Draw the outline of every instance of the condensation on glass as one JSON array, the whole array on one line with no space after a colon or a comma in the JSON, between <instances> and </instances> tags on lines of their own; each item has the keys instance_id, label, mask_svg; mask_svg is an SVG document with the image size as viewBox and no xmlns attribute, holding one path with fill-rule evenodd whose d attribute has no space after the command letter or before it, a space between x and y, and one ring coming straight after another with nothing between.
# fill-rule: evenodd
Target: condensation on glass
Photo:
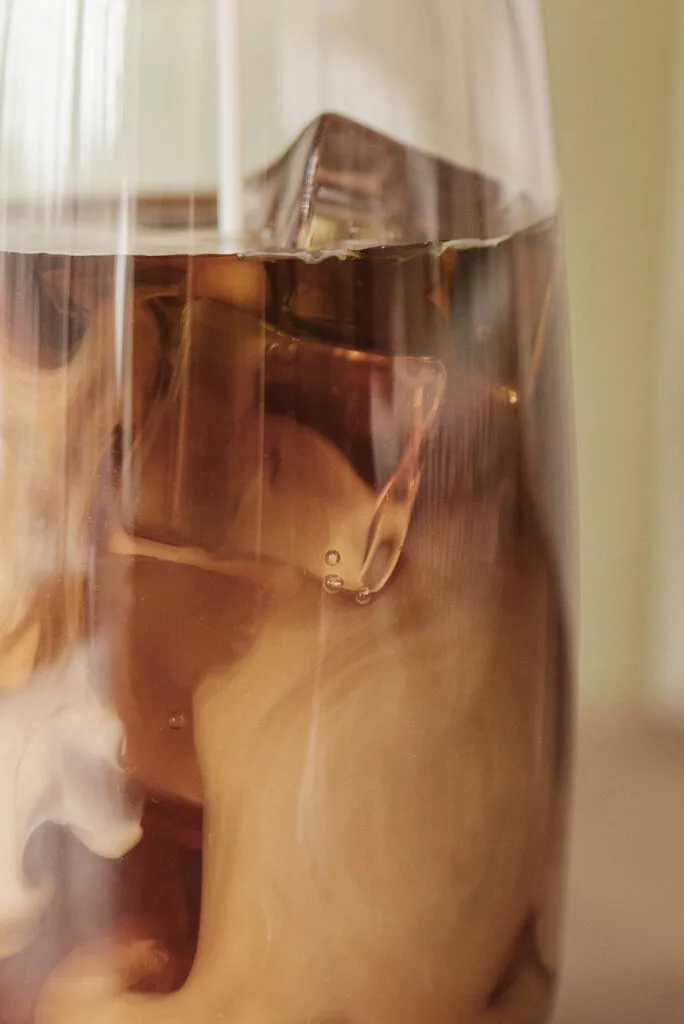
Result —
<instances>
[{"instance_id":1,"label":"condensation on glass","mask_svg":"<svg viewBox=\"0 0 684 1024\"><path fill-rule=\"evenodd\" d=\"M172 0L3 0L0 20L0 1024L541 1024L548 1021L557 972L573 652L572 523L564 301L553 156L538 12L528 0Z\"/></svg>"}]
</instances>

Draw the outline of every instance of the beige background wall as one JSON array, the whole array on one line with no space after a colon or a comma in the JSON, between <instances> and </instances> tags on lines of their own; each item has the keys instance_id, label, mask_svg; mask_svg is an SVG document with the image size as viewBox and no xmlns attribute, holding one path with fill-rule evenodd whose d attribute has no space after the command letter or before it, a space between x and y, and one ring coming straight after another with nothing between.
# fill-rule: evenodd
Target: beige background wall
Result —
<instances>
[{"instance_id":1,"label":"beige background wall","mask_svg":"<svg viewBox=\"0 0 684 1024\"><path fill-rule=\"evenodd\" d=\"M675 35L675 80L673 94L672 148L670 181L665 198L667 206L667 249L668 265L665 277L665 318L656 392L657 464L654 517L655 527L653 646L652 692L663 707L684 712L684 9L681 9Z\"/></svg>"},{"instance_id":2,"label":"beige background wall","mask_svg":"<svg viewBox=\"0 0 684 1024\"><path fill-rule=\"evenodd\" d=\"M657 427L655 389L659 374L668 255L666 226L671 216L669 193L674 112L673 76L680 0L546 0L545 7L560 167L563 180L575 364L581 518L583 596L582 619L582 683L586 698L620 700L656 692L653 640L661 652L663 638L652 630L664 583L654 561L655 540ZM669 691L677 689L677 680L670 678Z\"/></svg>"}]
</instances>

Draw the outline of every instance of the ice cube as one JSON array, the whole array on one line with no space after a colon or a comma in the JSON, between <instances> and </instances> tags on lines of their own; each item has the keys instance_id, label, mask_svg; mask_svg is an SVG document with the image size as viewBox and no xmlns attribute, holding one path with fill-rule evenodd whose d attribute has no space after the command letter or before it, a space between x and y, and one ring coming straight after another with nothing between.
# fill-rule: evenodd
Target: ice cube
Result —
<instances>
[{"instance_id":1,"label":"ice cube","mask_svg":"<svg viewBox=\"0 0 684 1024\"><path fill-rule=\"evenodd\" d=\"M430 355L440 357L452 347L450 324L444 309L439 307L439 296L450 288L449 274L445 267L445 258L437 259L429 246L388 246L348 258L331 257L314 261L301 258L274 258L268 263L272 300L268 318L276 326L293 333L308 333L353 349L399 355Z\"/></svg>"},{"instance_id":2,"label":"ice cube","mask_svg":"<svg viewBox=\"0 0 684 1024\"><path fill-rule=\"evenodd\" d=\"M425 358L371 356L307 340L300 341L291 355L296 367L288 383L286 374L266 370L267 400L277 390L280 406L292 415L266 414L263 425L264 449L263 470L246 487L232 527L233 540L246 555L258 553L297 567L331 582L337 591L346 590L369 596L385 588L396 567L407 535L418 491L423 448L440 405L444 386L444 369L436 360ZM253 528L256 521L260 524L258 538Z\"/></svg>"},{"instance_id":3,"label":"ice cube","mask_svg":"<svg viewBox=\"0 0 684 1024\"><path fill-rule=\"evenodd\" d=\"M247 182L247 228L258 236L264 245L289 250L316 250L373 244L393 245L494 237L500 234L501 190L497 184L478 174L409 147L385 135L340 115L327 113L314 120L276 163Z\"/></svg>"},{"instance_id":4,"label":"ice cube","mask_svg":"<svg viewBox=\"0 0 684 1024\"><path fill-rule=\"evenodd\" d=\"M140 542L155 545L155 557L178 562L178 549L184 549L195 566L204 558L224 560L265 556L323 577L327 572L326 553L336 551L345 562L345 586L354 590L383 587L396 562L381 572L368 562L389 531L396 553L402 549L417 492L422 448L435 417L444 386L444 368L437 359L364 353L273 330L248 314L213 298L189 302L181 320L177 374L155 410L149 413L140 439L127 456L122 472L120 503L121 526L139 551ZM372 567L372 581L364 579Z\"/></svg>"}]
</instances>

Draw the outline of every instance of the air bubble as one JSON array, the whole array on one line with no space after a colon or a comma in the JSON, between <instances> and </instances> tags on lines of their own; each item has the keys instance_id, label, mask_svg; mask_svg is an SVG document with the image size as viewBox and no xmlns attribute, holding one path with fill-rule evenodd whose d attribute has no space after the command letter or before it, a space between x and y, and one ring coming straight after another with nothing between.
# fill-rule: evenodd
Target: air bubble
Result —
<instances>
[{"instance_id":1,"label":"air bubble","mask_svg":"<svg viewBox=\"0 0 684 1024\"><path fill-rule=\"evenodd\" d=\"M340 553L334 550L331 550L326 553L325 557L325 561L328 566L335 566L339 565L341 561L341 557Z\"/></svg>"},{"instance_id":2,"label":"air bubble","mask_svg":"<svg viewBox=\"0 0 684 1024\"><path fill-rule=\"evenodd\" d=\"M323 582L324 589L330 594L338 594L344 589L344 580L338 575L332 574L327 576L326 576Z\"/></svg>"},{"instance_id":3,"label":"air bubble","mask_svg":"<svg viewBox=\"0 0 684 1024\"><path fill-rule=\"evenodd\" d=\"M186 724L186 716L181 712L173 712L168 719L168 725L173 730L180 730L184 728Z\"/></svg>"},{"instance_id":4,"label":"air bubble","mask_svg":"<svg viewBox=\"0 0 684 1024\"><path fill-rule=\"evenodd\" d=\"M373 595L372 591L369 588L365 587L357 591L356 596L356 600L359 605L368 605L372 601Z\"/></svg>"}]
</instances>

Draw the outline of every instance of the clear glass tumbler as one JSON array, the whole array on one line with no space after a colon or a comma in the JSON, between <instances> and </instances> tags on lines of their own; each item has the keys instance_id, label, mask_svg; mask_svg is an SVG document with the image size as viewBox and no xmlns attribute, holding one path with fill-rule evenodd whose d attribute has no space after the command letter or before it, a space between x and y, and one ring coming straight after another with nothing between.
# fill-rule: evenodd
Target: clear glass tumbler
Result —
<instances>
[{"instance_id":1,"label":"clear glass tumbler","mask_svg":"<svg viewBox=\"0 0 684 1024\"><path fill-rule=\"evenodd\" d=\"M0 24L0 1024L541 1024L549 1019L557 964L573 664L573 499L564 296L556 181L540 19L535 0L2 0Z\"/></svg>"}]
</instances>

